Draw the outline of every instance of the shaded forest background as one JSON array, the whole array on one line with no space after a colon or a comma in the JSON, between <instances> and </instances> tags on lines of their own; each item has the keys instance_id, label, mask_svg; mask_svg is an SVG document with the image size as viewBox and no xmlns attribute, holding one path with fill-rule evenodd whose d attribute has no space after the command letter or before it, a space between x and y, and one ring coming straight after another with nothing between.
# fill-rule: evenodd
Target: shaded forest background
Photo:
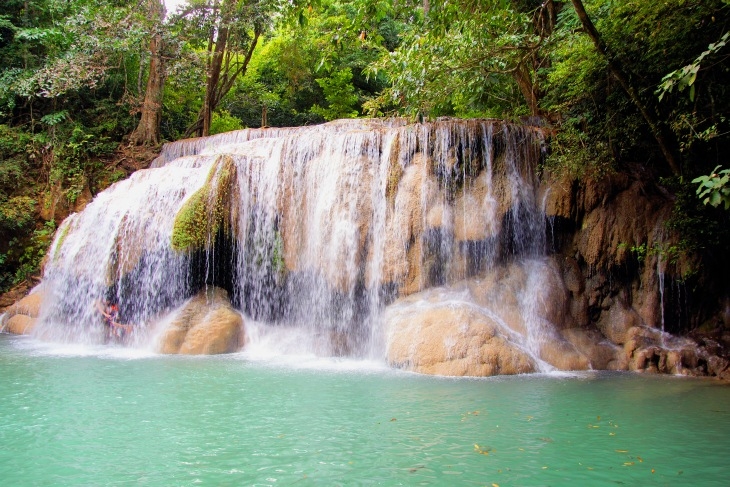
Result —
<instances>
[{"instance_id":1,"label":"shaded forest background","mask_svg":"<svg viewBox=\"0 0 730 487\"><path fill-rule=\"evenodd\" d=\"M697 265L688 271L687 280L703 272L727 272L730 235L730 185L727 172L730 137L730 0L672 0L652 2L625 0L456 0L452 1L376 0L191 0L168 13L160 0L5 0L0 17L0 292L34 281L58 223L103 189L149 163L162 142L250 127L309 125L339 118L401 116L421 120L444 116L497 118L543 126L550 135L550 153L541 172L576 178L599 177L618 171L641 175L676 201L668 229L679 236L672 249L632 248L637 254L654 251L669 252L668 259L691 253ZM695 178L703 176L708 192L699 199Z\"/></svg>"}]
</instances>

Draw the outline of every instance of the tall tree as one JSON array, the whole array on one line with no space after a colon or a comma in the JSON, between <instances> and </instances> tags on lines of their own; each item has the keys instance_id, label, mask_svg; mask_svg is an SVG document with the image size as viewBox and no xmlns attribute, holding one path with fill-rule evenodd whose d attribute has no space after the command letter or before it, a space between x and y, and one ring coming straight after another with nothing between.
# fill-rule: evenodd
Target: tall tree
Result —
<instances>
[{"instance_id":1,"label":"tall tree","mask_svg":"<svg viewBox=\"0 0 730 487\"><path fill-rule=\"evenodd\" d=\"M187 22L187 28L192 37L188 38L193 45L199 45L205 52L205 92L202 105L197 118L186 132L186 136L196 135L204 136L209 134L213 113L221 101L230 91L238 77L245 74L254 51L263 33L272 24L274 15L282 10L287 3L279 0L213 0L205 3L192 3L178 15L178 20ZM205 34L205 46L200 43L201 34Z\"/></svg>"},{"instance_id":2,"label":"tall tree","mask_svg":"<svg viewBox=\"0 0 730 487\"><path fill-rule=\"evenodd\" d=\"M148 17L152 21L149 48L150 57L147 84L139 123L134 131L130 136L130 143L137 145L158 145L160 141L160 129L164 84L166 76L165 60L163 53L165 43L162 29L165 16L165 6L163 0L147 0L147 7Z\"/></svg>"},{"instance_id":3,"label":"tall tree","mask_svg":"<svg viewBox=\"0 0 730 487\"><path fill-rule=\"evenodd\" d=\"M541 51L555 24L558 5L552 0L540 3L533 0L459 0L430 5L422 24L415 27L406 38L405 46L395 55L388 58L378 66L392 73L394 84L391 94L395 100L410 107L417 105L419 112L429 115L457 113L467 115L494 107L508 105L513 111L519 103L528 108L530 115L541 115L540 102L541 90L538 83L538 71L547 66Z\"/></svg>"},{"instance_id":4,"label":"tall tree","mask_svg":"<svg viewBox=\"0 0 730 487\"><path fill-rule=\"evenodd\" d=\"M571 0L585 32L591 39L596 49L606 60L611 73L639 111L649 127L671 171L676 175L680 175L680 170L673 152L655 116L641 99L636 89L631 83L627 74L624 70L620 61L609 50L592 21L588 15L581 0Z\"/></svg>"}]
</instances>

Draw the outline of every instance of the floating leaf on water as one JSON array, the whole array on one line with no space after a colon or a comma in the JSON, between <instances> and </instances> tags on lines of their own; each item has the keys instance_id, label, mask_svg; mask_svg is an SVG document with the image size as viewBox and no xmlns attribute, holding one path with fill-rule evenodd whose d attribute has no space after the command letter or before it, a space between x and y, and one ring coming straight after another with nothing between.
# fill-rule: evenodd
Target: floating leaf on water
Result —
<instances>
[{"instance_id":1,"label":"floating leaf on water","mask_svg":"<svg viewBox=\"0 0 730 487\"><path fill-rule=\"evenodd\" d=\"M483 450L478 444L474 444L474 450L478 453L484 455L489 455L489 452L493 450L493 448L489 447L485 447Z\"/></svg>"},{"instance_id":2,"label":"floating leaf on water","mask_svg":"<svg viewBox=\"0 0 730 487\"><path fill-rule=\"evenodd\" d=\"M615 452L620 453L628 453L628 450L626 450L616 449Z\"/></svg>"},{"instance_id":3,"label":"floating leaf on water","mask_svg":"<svg viewBox=\"0 0 730 487\"><path fill-rule=\"evenodd\" d=\"M610 432L609 435L610 436L615 436L615 433L614 432Z\"/></svg>"},{"instance_id":4,"label":"floating leaf on water","mask_svg":"<svg viewBox=\"0 0 730 487\"><path fill-rule=\"evenodd\" d=\"M651 471L652 475L653 474L655 473L655 469L652 468Z\"/></svg>"},{"instance_id":5,"label":"floating leaf on water","mask_svg":"<svg viewBox=\"0 0 730 487\"><path fill-rule=\"evenodd\" d=\"M632 461L633 462L624 462L623 466L632 466L636 463Z\"/></svg>"},{"instance_id":6,"label":"floating leaf on water","mask_svg":"<svg viewBox=\"0 0 730 487\"><path fill-rule=\"evenodd\" d=\"M600 415L598 416L597 417L597 421L601 421L601 419Z\"/></svg>"},{"instance_id":7,"label":"floating leaf on water","mask_svg":"<svg viewBox=\"0 0 730 487\"><path fill-rule=\"evenodd\" d=\"M393 422L398 420L395 418L391 418L390 421Z\"/></svg>"},{"instance_id":8,"label":"floating leaf on water","mask_svg":"<svg viewBox=\"0 0 730 487\"><path fill-rule=\"evenodd\" d=\"M499 485L495 483L492 483L492 487L499 487Z\"/></svg>"},{"instance_id":9,"label":"floating leaf on water","mask_svg":"<svg viewBox=\"0 0 730 487\"><path fill-rule=\"evenodd\" d=\"M643 463L643 461L642 457L638 456L636 457L639 462L642 463Z\"/></svg>"}]
</instances>

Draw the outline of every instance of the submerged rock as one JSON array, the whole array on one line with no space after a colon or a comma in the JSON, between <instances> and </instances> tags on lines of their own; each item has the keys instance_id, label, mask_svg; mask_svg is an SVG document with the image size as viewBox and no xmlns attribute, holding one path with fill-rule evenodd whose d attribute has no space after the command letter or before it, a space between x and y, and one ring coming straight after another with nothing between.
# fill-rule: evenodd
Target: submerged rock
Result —
<instances>
[{"instance_id":1,"label":"submerged rock","mask_svg":"<svg viewBox=\"0 0 730 487\"><path fill-rule=\"evenodd\" d=\"M232 308L226 291L219 288L210 288L201 292L182 306L160 336L158 348L161 353L170 354L186 354L190 355L231 353L240 349L244 345L245 338L242 315Z\"/></svg>"}]
</instances>

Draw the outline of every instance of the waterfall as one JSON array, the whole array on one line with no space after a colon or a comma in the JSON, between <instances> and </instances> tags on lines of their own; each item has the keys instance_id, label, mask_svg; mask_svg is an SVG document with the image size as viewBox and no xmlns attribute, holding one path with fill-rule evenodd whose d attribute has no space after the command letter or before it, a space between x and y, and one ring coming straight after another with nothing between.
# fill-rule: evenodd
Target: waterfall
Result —
<instances>
[{"instance_id":1,"label":"waterfall","mask_svg":"<svg viewBox=\"0 0 730 487\"><path fill-rule=\"evenodd\" d=\"M103 340L103 327L93 303L114 302L119 306L122 322L135 324L134 344L141 346L164 317L204 288L223 288L250 328L249 340L257 340L263 330L293 330L319 345L318 354L382 357L386 338L382 310L391 303L425 291L491 275L504 266L516 266L529 275L520 308L524 314L541 305L529 296L535 286L545 285L540 275L551 272L541 260L545 254L545 217L536 198L536 170L544 143L538 129L489 120L445 120L416 124L395 120L341 120L313 127L250 129L166 144L150 169L138 172L96 196L84 211L64 221L51 248L43 279L48 292L36 334L56 340L97 343ZM525 337L520 346L536 357L541 353L536 342L550 325L527 316L521 321L526 328L511 333Z\"/></svg>"}]
</instances>

